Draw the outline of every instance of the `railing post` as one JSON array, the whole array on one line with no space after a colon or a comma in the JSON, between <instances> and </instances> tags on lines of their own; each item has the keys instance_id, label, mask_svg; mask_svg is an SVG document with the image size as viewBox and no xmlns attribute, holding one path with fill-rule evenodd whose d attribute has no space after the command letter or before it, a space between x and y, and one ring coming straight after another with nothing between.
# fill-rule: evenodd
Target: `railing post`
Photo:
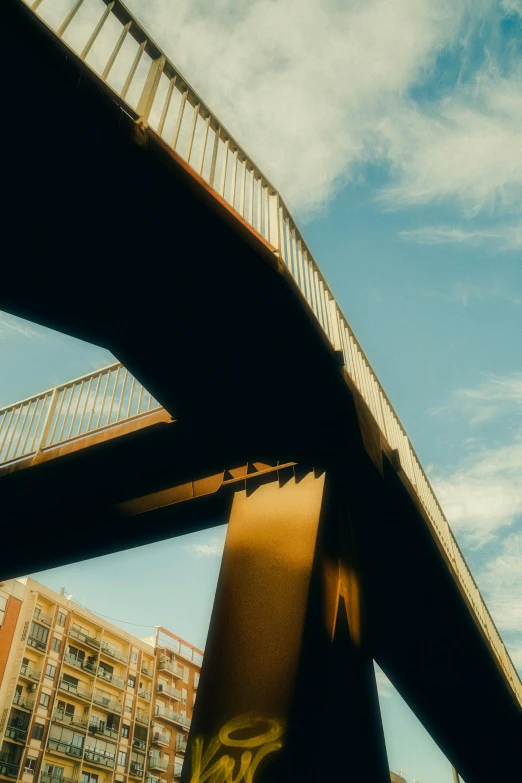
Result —
<instances>
[{"instance_id":1,"label":"railing post","mask_svg":"<svg viewBox=\"0 0 522 783\"><path fill-rule=\"evenodd\" d=\"M279 210L280 200L277 191L275 191L268 196L269 206L268 212L269 234L268 238L271 245L274 246L281 257L280 219L279 221L280 209Z\"/></svg>"},{"instance_id":2,"label":"railing post","mask_svg":"<svg viewBox=\"0 0 522 783\"><path fill-rule=\"evenodd\" d=\"M152 61L149 70L137 108L138 118L138 122L147 122L149 117L166 61L166 55L161 55Z\"/></svg>"},{"instance_id":3,"label":"railing post","mask_svg":"<svg viewBox=\"0 0 522 783\"><path fill-rule=\"evenodd\" d=\"M53 390L49 407L40 437L37 442L35 450L35 456L38 456L45 447L56 406L58 395L58 386Z\"/></svg>"}]
</instances>

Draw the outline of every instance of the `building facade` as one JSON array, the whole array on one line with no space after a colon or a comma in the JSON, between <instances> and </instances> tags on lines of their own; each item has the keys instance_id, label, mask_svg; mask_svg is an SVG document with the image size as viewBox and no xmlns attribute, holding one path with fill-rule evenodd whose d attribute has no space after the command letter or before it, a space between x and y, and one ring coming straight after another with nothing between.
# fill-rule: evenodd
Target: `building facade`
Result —
<instances>
[{"instance_id":1,"label":"building facade","mask_svg":"<svg viewBox=\"0 0 522 783\"><path fill-rule=\"evenodd\" d=\"M147 640L138 639L35 581L28 578L0 583L0 781L39 783L167 783L180 776L203 655L164 628L158 628L155 636Z\"/></svg>"}]
</instances>

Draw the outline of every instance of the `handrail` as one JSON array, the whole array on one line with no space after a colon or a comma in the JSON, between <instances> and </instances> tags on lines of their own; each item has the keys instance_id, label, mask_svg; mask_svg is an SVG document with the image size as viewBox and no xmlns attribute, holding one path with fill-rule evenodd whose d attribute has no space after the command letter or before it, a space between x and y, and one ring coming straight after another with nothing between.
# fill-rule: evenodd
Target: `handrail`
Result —
<instances>
[{"instance_id":1,"label":"handrail","mask_svg":"<svg viewBox=\"0 0 522 783\"><path fill-rule=\"evenodd\" d=\"M84 0L77 0L67 15L50 27L41 15L52 3L33 0L30 7L92 75L110 88L114 98L141 127L150 125L190 167L256 231L268 241L277 257L284 262L333 347L342 354L346 370L368 406L389 446L399 454L401 467L417 494L461 588L518 699L522 705L522 684L459 548L412 445L376 375L333 295L313 256L278 191L252 160L120 0L104 0L106 8L90 30L84 29L84 42L75 49L63 39ZM38 451L61 441L74 394L66 401L66 389L84 387L87 377L97 378L97 393L102 375L122 371L120 364L102 370L24 401L0 410L0 464ZM99 45L101 32L109 16L120 24L120 36L102 56ZM125 72L119 71L120 85L116 88L114 76L121 64L118 58L124 43L130 42L134 50L132 65ZM143 80L138 65L148 57L148 72ZM76 436L91 431L92 408L87 429L82 431L81 421ZM120 420L119 413L114 422L108 414L107 427ZM109 383L108 379L103 396L104 403ZM62 420L63 405L67 411ZM18 424L24 411L23 423Z\"/></svg>"}]
</instances>

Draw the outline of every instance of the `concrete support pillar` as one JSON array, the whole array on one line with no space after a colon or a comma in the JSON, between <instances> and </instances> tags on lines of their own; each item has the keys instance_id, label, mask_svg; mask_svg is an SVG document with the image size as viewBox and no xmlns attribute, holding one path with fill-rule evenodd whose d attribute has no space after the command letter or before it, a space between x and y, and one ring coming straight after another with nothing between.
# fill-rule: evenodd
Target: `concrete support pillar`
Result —
<instances>
[{"instance_id":1,"label":"concrete support pillar","mask_svg":"<svg viewBox=\"0 0 522 783\"><path fill-rule=\"evenodd\" d=\"M303 783L321 780L370 780L374 783L390 783L372 665L361 644L360 595L357 576L341 555L345 523L328 478L309 471L300 478L292 477L236 493L233 504L181 783Z\"/></svg>"}]
</instances>

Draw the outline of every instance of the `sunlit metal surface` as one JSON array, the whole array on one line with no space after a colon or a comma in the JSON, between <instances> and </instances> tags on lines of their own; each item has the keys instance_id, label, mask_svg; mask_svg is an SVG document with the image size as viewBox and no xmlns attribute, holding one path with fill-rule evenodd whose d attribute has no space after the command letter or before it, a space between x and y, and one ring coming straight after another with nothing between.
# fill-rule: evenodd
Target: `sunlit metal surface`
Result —
<instances>
[{"instance_id":1,"label":"sunlit metal surface","mask_svg":"<svg viewBox=\"0 0 522 783\"><path fill-rule=\"evenodd\" d=\"M342 352L346 369L372 413L390 447L398 452L402 469L417 493L460 584L503 670L522 705L522 684L461 553L438 501L402 425L279 193L192 88L187 81L124 5L118 0L107 3L102 0L35 0L27 4L81 60L111 88L115 98L141 126L150 126L244 220L272 246L274 253L285 263L329 340L335 349ZM73 437L120 420L115 416L139 415L129 403L115 404L105 385L100 409L79 402L81 393L75 399L69 389L86 383L104 386L100 376L109 372L127 372L115 365L102 371L0 411L0 462L16 459L68 437Z\"/></svg>"}]
</instances>

